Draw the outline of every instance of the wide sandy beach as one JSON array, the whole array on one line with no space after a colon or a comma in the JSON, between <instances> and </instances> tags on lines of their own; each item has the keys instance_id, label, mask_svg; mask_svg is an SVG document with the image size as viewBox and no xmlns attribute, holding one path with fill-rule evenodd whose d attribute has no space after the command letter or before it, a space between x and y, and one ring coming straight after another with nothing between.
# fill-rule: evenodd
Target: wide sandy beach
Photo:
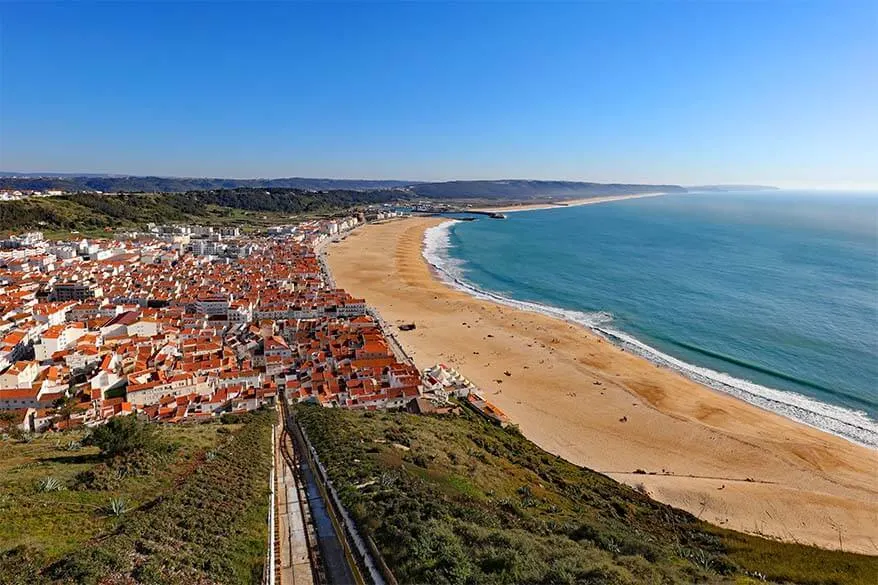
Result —
<instances>
[{"instance_id":1,"label":"wide sandy beach","mask_svg":"<svg viewBox=\"0 0 878 585\"><path fill-rule=\"evenodd\" d=\"M493 206L481 207L475 208L480 211L501 212L511 212L528 211L585 205L622 200L661 196L666 193L640 193L642 194L619 195L603 196L587 198L558 200L557 202L525 203L502 206Z\"/></svg>"},{"instance_id":2,"label":"wide sandy beach","mask_svg":"<svg viewBox=\"0 0 878 585\"><path fill-rule=\"evenodd\" d=\"M878 459L875 451L797 423L702 386L612 345L584 328L560 320L476 299L439 281L421 255L424 230L445 220L433 218L414 218L361 228L328 249L327 259L338 286L366 299L391 324L416 322L416 330L395 332L421 369L441 361L454 367L483 389L485 396L503 409L528 437L550 452L633 485L642 484L652 496L724 527L832 548L878 555Z\"/></svg>"}]
</instances>

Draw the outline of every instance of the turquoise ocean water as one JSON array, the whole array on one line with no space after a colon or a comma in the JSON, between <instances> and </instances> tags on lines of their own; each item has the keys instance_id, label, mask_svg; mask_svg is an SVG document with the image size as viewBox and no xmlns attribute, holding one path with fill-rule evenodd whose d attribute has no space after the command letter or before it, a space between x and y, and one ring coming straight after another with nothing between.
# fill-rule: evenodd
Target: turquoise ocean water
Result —
<instances>
[{"instance_id":1,"label":"turquoise ocean water","mask_svg":"<svg viewBox=\"0 0 878 585\"><path fill-rule=\"evenodd\" d=\"M449 222L427 232L424 255L451 284L478 296L554 315L586 325L657 362L680 371L701 382L755 404L863 444L878 446L878 195L793 192L763 192L672 195L556 209L510 213L506 220L481 219L470 222Z\"/></svg>"}]
</instances>

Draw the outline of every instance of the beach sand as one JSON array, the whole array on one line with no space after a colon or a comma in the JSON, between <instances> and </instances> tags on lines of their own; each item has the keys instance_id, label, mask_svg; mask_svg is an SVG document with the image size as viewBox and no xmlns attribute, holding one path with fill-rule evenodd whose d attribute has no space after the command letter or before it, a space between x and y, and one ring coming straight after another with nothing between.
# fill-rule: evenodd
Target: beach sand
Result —
<instances>
[{"instance_id":1,"label":"beach sand","mask_svg":"<svg viewBox=\"0 0 878 585\"><path fill-rule=\"evenodd\" d=\"M416 322L416 330L395 332L421 369L441 361L454 367L480 387L487 398L504 410L528 438L553 453L634 486L642 484L654 498L688 511L705 520L728 528L832 548L878 555L878 459L874 451L763 410L703 386L616 347L582 327L541 315L475 299L440 282L421 255L424 230L443 221L435 218L412 218L361 228L327 249L327 260L338 285L365 299L391 324Z\"/></svg>"},{"instance_id":2,"label":"beach sand","mask_svg":"<svg viewBox=\"0 0 878 585\"><path fill-rule=\"evenodd\" d=\"M562 207L569 207L593 204L613 201L661 196L666 193L644 193L640 194L620 195L612 195L578 199L557 200L557 202L541 203L524 203L512 205L498 206L478 207L473 209L480 211L497 212L510 212L529 211Z\"/></svg>"}]
</instances>

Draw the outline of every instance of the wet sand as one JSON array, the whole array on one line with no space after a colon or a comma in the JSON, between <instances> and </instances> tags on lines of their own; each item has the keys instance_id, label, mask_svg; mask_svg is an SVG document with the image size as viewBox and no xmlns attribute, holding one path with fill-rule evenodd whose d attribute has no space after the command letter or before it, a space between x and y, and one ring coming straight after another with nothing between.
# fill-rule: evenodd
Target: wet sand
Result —
<instances>
[{"instance_id":1,"label":"wet sand","mask_svg":"<svg viewBox=\"0 0 878 585\"><path fill-rule=\"evenodd\" d=\"M421 369L441 361L454 367L480 387L487 398L502 408L529 438L548 451L632 485L642 484L655 499L687 510L705 520L728 528L837 549L878 555L878 452L763 410L703 386L624 351L578 325L473 298L440 282L421 255L424 230L443 221L435 218L414 218L358 229L341 242L329 246L326 258L338 285L365 299L391 324L416 322L416 330L395 332Z\"/></svg>"}]
</instances>

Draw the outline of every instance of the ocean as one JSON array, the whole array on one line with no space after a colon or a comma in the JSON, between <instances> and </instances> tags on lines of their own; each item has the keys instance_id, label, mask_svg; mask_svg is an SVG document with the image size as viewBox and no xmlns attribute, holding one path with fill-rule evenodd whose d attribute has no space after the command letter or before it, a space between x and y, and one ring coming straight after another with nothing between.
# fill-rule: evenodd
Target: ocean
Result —
<instances>
[{"instance_id":1,"label":"ocean","mask_svg":"<svg viewBox=\"0 0 878 585\"><path fill-rule=\"evenodd\" d=\"M505 220L448 221L426 233L424 255L449 283L476 296L578 322L657 363L675 369L700 382L767 409L876 449L878 443L878 195L776 191L768 192L684 194L510 213Z\"/></svg>"}]
</instances>

